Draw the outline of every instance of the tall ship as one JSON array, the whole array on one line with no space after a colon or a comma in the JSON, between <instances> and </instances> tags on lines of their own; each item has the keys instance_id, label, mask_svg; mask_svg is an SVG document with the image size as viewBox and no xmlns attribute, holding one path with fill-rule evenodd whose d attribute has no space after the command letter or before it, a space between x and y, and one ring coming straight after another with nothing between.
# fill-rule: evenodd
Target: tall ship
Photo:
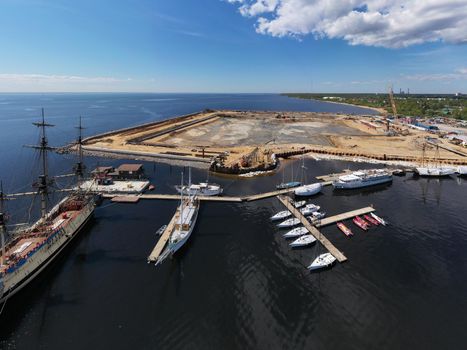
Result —
<instances>
[{"instance_id":1,"label":"tall ship","mask_svg":"<svg viewBox=\"0 0 467 350\"><path fill-rule=\"evenodd\" d=\"M8 232L6 222L6 215L4 211L4 202L9 196L5 195L2 188L0 192L0 225L1 245L0 268L0 302L4 302L25 287L51 263L79 233L92 216L95 208L95 201L94 196L80 190L73 191L50 209L51 204L48 199L48 194L53 191L50 188L53 182L48 173L47 152L53 149L48 144L45 129L54 125L46 123L44 117L44 113L42 109L42 121L33 124L40 128L41 134L40 143L31 147L40 150L42 167L38 182L35 184L36 194L40 196L40 218L32 225ZM80 120L79 131L79 138L77 144L79 160L74 169L78 182L82 181L84 170L81 133L82 129Z\"/></svg>"},{"instance_id":2,"label":"tall ship","mask_svg":"<svg viewBox=\"0 0 467 350\"><path fill-rule=\"evenodd\" d=\"M456 169L450 167L442 166L435 164L430 164L426 163L425 158L426 144L423 144L421 166L415 168L416 172L419 176L430 177L444 177L452 175L456 172ZM439 161L439 148L440 147L436 146L436 151L435 158Z\"/></svg>"},{"instance_id":3,"label":"tall ship","mask_svg":"<svg viewBox=\"0 0 467 350\"><path fill-rule=\"evenodd\" d=\"M354 172L350 174L340 176L337 180L334 180L332 184L335 189L354 189L372 186L387 183L392 181L392 173L389 172L383 169L371 169L367 170L361 170Z\"/></svg>"},{"instance_id":4,"label":"tall ship","mask_svg":"<svg viewBox=\"0 0 467 350\"><path fill-rule=\"evenodd\" d=\"M155 261L155 265L162 263L167 257L176 253L189 239L195 227L199 210L199 200L196 195L190 195L184 196L184 191L181 192L180 204L176 211L173 219L165 229L164 235L167 233L169 235L167 243L164 249ZM181 188L183 185L183 172L182 174Z\"/></svg>"}]
</instances>

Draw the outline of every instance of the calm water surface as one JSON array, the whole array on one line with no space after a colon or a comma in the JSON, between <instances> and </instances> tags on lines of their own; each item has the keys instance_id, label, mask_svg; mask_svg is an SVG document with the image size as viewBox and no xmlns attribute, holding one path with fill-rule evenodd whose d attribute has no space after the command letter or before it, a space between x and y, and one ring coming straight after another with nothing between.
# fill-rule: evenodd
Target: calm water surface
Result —
<instances>
[{"instance_id":1,"label":"calm water surface","mask_svg":"<svg viewBox=\"0 0 467 350\"><path fill-rule=\"evenodd\" d=\"M467 280L467 216L465 212L467 181L455 177L439 180L396 177L391 185L342 194L327 188L312 200L331 215L372 204L391 225L362 232L349 222L356 235L349 240L333 225L321 230L350 260L327 271L311 274L304 268L321 251L318 246L292 251L269 217L282 208L278 200L273 198L251 203L202 203L196 228L187 246L172 259L157 267L146 264L146 259L157 240L154 232L169 221L178 203L169 201L142 201L136 205L103 203L95 212L95 218L57 261L23 292L8 301L0 317L0 349L80 349L84 348L145 349L426 349L463 348L466 340ZM44 106L51 122L58 125L49 132L51 143L60 144L73 139L76 116L82 114L90 134L208 108L307 110L331 110L344 107L289 99L273 95L0 95L0 175L8 192L29 189L28 184L36 173L29 168L38 161L21 144L36 142L38 132L29 126L37 118L40 106ZM224 186L226 195L246 194L271 190L283 177L279 174L252 179L210 178ZM182 168L163 164L145 163L146 172L161 193L174 193L173 186L179 182ZM307 178L348 168L357 169L371 165L332 161L316 161L306 160ZM7 203L14 223L24 220L29 207L27 200ZM72 156L52 156L52 171L67 172L73 161ZM89 166L122 163L116 160L88 159ZM300 161L287 161L284 173L298 172ZM206 179L206 170L193 169L194 181ZM67 186L67 179L62 179L61 186Z\"/></svg>"}]
</instances>

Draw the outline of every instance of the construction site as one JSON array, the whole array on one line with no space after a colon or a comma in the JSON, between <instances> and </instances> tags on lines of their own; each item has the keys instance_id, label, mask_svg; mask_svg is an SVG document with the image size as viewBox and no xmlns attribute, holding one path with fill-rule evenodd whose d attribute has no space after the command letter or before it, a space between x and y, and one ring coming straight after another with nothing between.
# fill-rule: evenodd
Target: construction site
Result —
<instances>
[{"instance_id":1,"label":"construction site","mask_svg":"<svg viewBox=\"0 0 467 350\"><path fill-rule=\"evenodd\" d=\"M102 156L142 159L159 159L198 162L218 173L237 174L273 170L277 165L277 159L307 153L347 157L351 159L356 157L387 161L411 162L415 165L422 161L427 162L457 165L467 164L467 153L463 147L448 142L441 133L437 134L417 128L412 128L398 119L394 103L394 117L380 116L363 116L307 112L292 112L209 110L120 130L111 131L85 139L83 149L89 153Z\"/></svg>"}]
</instances>

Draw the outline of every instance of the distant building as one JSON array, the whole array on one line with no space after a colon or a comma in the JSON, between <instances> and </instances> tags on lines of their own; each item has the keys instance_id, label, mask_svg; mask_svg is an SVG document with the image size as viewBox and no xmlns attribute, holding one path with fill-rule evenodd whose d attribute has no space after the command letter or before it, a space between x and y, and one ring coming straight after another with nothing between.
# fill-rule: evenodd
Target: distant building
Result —
<instances>
[{"instance_id":1,"label":"distant building","mask_svg":"<svg viewBox=\"0 0 467 350\"><path fill-rule=\"evenodd\" d=\"M144 178L144 171L143 164L121 164L116 170L118 174L118 178L133 179L140 179Z\"/></svg>"}]
</instances>

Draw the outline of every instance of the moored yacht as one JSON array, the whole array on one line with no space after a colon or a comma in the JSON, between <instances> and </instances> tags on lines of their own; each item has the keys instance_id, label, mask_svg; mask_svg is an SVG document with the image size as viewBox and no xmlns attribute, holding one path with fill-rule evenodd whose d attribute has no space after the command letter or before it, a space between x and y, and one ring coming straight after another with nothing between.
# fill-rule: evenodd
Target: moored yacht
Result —
<instances>
[{"instance_id":1,"label":"moored yacht","mask_svg":"<svg viewBox=\"0 0 467 350\"><path fill-rule=\"evenodd\" d=\"M368 170L362 170L354 172L353 173L341 176L336 180L332 184L335 189L354 189L366 187L380 184L387 183L392 181L392 174L384 169L370 169Z\"/></svg>"}]
</instances>

